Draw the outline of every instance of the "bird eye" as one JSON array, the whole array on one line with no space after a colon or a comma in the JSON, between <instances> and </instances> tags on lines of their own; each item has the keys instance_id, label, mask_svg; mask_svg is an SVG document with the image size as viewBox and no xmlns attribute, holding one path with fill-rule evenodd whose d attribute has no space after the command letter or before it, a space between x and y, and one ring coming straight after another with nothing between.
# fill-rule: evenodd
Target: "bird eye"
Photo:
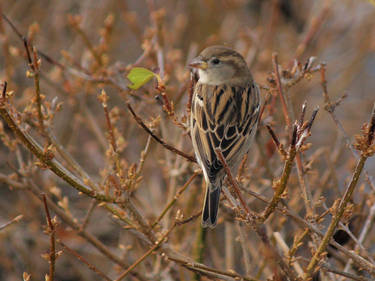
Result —
<instances>
[{"instance_id":1,"label":"bird eye","mask_svg":"<svg viewBox=\"0 0 375 281\"><path fill-rule=\"evenodd\" d=\"M220 60L217 58L213 58L215 59L212 59L211 63L212 61L212 64L216 65L220 63Z\"/></svg>"}]
</instances>

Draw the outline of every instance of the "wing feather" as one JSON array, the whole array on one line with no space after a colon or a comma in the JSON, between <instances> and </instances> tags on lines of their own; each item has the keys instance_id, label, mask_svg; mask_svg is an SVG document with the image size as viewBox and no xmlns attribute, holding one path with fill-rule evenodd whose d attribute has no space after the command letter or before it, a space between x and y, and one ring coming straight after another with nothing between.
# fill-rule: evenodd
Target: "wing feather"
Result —
<instances>
[{"instance_id":1,"label":"wing feather","mask_svg":"<svg viewBox=\"0 0 375 281\"><path fill-rule=\"evenodd\" d=\"M231 168L248 149L249 141L258 121L259 109L259 88L252 82L245 87L220 85L216 86L198 83L195 88L192 105L191 125L192 123L191 134L197 157L211 183L215 183L216 180L221 180L224 176L223 167L216 154L215 149L220 149Z\"/></svg>"}]
</instances>

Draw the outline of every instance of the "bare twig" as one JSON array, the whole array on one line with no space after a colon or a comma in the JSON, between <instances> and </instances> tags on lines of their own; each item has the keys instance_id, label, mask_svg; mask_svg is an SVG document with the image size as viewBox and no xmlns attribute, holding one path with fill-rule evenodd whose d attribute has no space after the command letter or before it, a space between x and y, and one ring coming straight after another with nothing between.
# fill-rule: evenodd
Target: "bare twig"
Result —
<instances>
[{"instance_id":1,"label":"bare twig","mask_svg":"<svg viewBox=\"0 0 375 281\"><path fill-rule=\"evenodd\" d=\"M168 259L175 262L180 265L185 267L190 270L196 272L198 272L205 275L218 278L228 278L228 277L241 280L248 281L259 281L258 279L241 275L233 271L225 271L209 267L205 265L184 260L177 257L168 257Z\"/></svg>"},{"instance_id":2,"label":"bare twig","mask_svg":"<svg viewBox=\"0 0 375 281\"><path fill-rule=\"evenodd\" d=\"M266 127L268 131L271 136L274 143L281 155L285 158L287 157L287 153L284 148L282 144L280 142L278 138L270 125L266 124Z\"/></svg>"},{"instance_id":3,"label":"bare twig","mask_svg":"<svg viewBox=\"0 0 375 281\"><path fill-rule=\"evenodd\" d=\"M79 191L89 196L97 199L101 201L110 202L116 202L117 200L109 197L103 194L98 193L87 186L83 183L76 177L67 170L50 154L45 152L37 142L26 132L22 130L14 120L7 110L4 106L0 106L0 114L4 120L12 130L18 138L42 163L49 167L51 171L61 178L66 182Z\"/></svg>"},{"instance_id":4,"label":"bare twig","mask_svg":"<svg viewBox=\"0 0 375 281\"><path fill-rule=\"evenodd\" d=\"M314 271L319 261L321 260L325 250L328 245L343 214L348 203L351 198L357 184L365 163L368 157L372 155L367 152L367 151L372 143L373 139L369 137L375 129L375 109L372 113L369 125L370 129L366 132L364 137L368 140L370 139L372 141L370 143L366 142L366 146L364 147L359 144L357 145L361 147L362 153L354 171L352 178L347 188L343 197L334 212L332 220L318 248L314 254L307 268L304 276L304 280L308 280Z\"/></svg>"},{"instance_id":5,"label":"bare twig","mask_svg":"<svg viewBox=\"0 0 375 281\"><path fill-rule=\"evenodd\" d=\"M18 223L23 217L23 215L19 215L17 216L11 220L6 223L2 225L0 225L0 231L15 223ZM1 176L0 179L1 181Z\"/></svg>"},{"instance_id":6,"label":"bare twig","mask_svg":"<svg viewBox=\"0 0 375 281\"><path fill-rule=\"evenodd\" d=\"M49 206L61 219L64 222L68 225L80 236L93 246L100 252L109 259L121 266L127 268L129 265L120 258L113 254L110 249L106 247L103 243L94 236L85 230L81 228L82 227L69 216L59 207L46 195L46 200ZM22 185L27 187L38 199L42 201L41 195L42 191L37 185L30 181ZM143 281L146 280L139 272L132 271L132 275L137 277L138 279Z\"/></svg>"},{"instance_id":7,"label":"bare twig","mask_svg":"<svg viewBox=\"0 0 375 281\"><path fill-rule=\"evenodd\" d=\"M181 195L187 188L194 179L198 174L199 173L194 173L183 186L179 189L174 197L166 206L163 210L162 212L151 226L153 228L158 224L168 211L176 202Z\"/></svg>"},{"instance_id":8,"label":"bare twig","mask_svg":"<svg viewBox=\"0 0 375 281\"><path fill-rule=\"evenodd\" d=\"M158 241L156 241L153 247L152 247L143 255L135 262L130 266L127 269L127 270L122 273L119 277L115 279L115 281L119 281L126 277L132 270L150 255L151 255L153 251L160 247L160 246L163 242L177 225L176 221L161 237Z\"/></svg>"},{"instance_id":9,"label":"bare twig","mask_svg":"<svg viewBox=\"0 0 375 281\"><path fill-rule=\"evenodd\" d=\"M286 122L286 124L288 127L289 128L291 127L291 123L284 95L280 78L278 61L277 58L277 53L273 53L272 56L272 60L274 71L275 76L276 78L276 82L278 90L282 107L283 114Z\"/></svg>"},{"instance_id":10,"label":"bare twig","mask_svg":"<svg viewBox=\"0 0 375 281\"><path fill-rule=\"evenodd\" d=\"M50 242L49 263L49 280L53 281L54 280L55 270L56 252L55 247L56 249L55 238L55 224L52 220L49 211L45 194L42 194L43 202L46 214L49 229L48 232L50 236Z\"/></svg>"},{"instance_id":11,"label":"bare twig","mask_svg":"<svg viewBox=\"0 0 375 281\"><path fill-rule=\"evenodd\" d=\"M279 180L275 183L277 188L274 195L272 200L265 210L260 218L259 218L261 223L262 222L266 221L268 217L272 214L281 198L281 197L285 190L286 189L288 180L291 172L294 159L296 155L296 145L295 147L297 135L296 137L297 128L298 127L294 126L291 143L289 149L286 161L285 160L283 171L280 180Z\"/></svg>"},{"instance_id":12,"label":"bare twig","mask_svg":"<svg viewBox=\"0 0 375 281\"><path fill-rule=\"evenodd\" d=\"M164 147L169 150L183 157L189 161L192 162L196 163L196 161L195 157L192 156L187 154L186 153L179 150L173 146L165 142L157 136L147 127L139 116L137 116L130 104L127 104L127 106L133 117L137 122L148 134L152 136L153 140L154 139Z\"/></svg>"},{"instance_id":13,"label":"bare twig","mask_svg":"<svg viewBox=\"0 0 375 281\"><path fill-rule=\"evenodd\" d=\"M68 252L78 259L78 260L82 262L91 270L99 276L105 280L109 281L113 280L110 278L101 271L98 269L75 251L66 245L66 244L59 240L56 241L63 247L63 248L65 252Z\"/></svg>"},{"instance_id":14,"label":"bare twig","mask_svg":"<svg viewBox=\"0 0 375 281\"><path fill-rule=\"evenodd\" d=\"M270 258L275 260L274 261L286 275L293 280L296 280L296 277L294 273L282 259L278 252L272 247L264 226L257 223L257 219L261 223L263 223L262 218L258 218L258 216L252 212L251 212L246 203L242 197L238 184L233 177L224 157L220 150L216 149L215 151L219 158L225 170L227 176L233 188L241 203L242 208L245 212L247 222L252 226L259 237L264 244L266 248L266 253L270 253ZM275 208L277 204L276 202Z\"/></svg>"}]
</instances>

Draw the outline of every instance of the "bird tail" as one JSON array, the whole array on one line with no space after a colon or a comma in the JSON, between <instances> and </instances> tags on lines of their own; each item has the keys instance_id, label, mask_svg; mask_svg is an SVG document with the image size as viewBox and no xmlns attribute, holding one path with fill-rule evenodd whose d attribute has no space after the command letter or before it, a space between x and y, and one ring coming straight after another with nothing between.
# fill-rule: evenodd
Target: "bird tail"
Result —
<instances>
[{"instance_id":1,"label":"bird tail","mask_svg":"<svg viewBox=\"0 0 375 281\"><path fill-rule=\"evenodd\" d=\"M214 186L213 184L209 183L208 183L207 187L202 216L202 226L204 227L208 227L213 228L216 226L217 220L218 211L220 199L221 186Z\"/></svg>"}]
</instances>

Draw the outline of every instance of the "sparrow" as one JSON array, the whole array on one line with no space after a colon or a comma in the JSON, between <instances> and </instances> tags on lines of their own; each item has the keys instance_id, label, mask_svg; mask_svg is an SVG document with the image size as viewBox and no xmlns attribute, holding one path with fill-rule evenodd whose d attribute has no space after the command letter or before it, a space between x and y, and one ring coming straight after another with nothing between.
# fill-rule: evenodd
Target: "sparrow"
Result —
<instances>
[{"instance_id":1,"label":"sparrow","mask_svg":"<svg viewBox=\"0 0 375 281\"><path fill-rule=\"evenodd\" d=\"M198 163L202 168L205 180L207 185L202 214L202 226L214 228L217 222L220 194L225 176L224 167L215 150L221 151L231 172L235 176L243 157L249 150L251 142L256 132L260 109L260 101L259 88L253 79L249 69L244 59L238 52L223 46L212 46L203 50L198 57L194 58L189 65L192 71L193 87L193 95L191 105L190 130L193 146Z\"/></svg>"}]
</instances>

